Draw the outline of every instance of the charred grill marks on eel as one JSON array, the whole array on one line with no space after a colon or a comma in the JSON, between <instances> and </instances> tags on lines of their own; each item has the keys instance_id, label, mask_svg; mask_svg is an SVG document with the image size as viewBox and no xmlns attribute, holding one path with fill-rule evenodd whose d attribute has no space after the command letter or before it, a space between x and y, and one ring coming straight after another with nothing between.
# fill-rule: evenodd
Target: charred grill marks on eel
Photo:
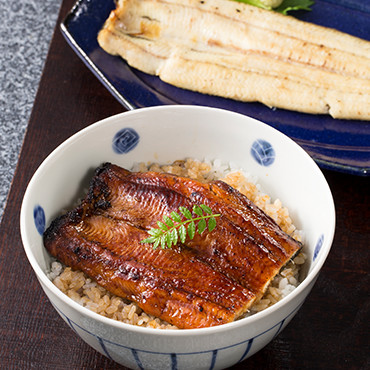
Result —
<instances>
[{"instance_id":1,"label":"charred grill marks on eel","mask_svg":"<svg viewBox=\"0 0 370 370\"><path fill-rule=\"evenodd\" d=\"M219 180L206 184L190 179L167 174L150 172L142 173L131 172L112 164L106 163L97 169L90 185L89 192L79 206L54 220L44 234L44 245L51 254L66 265L83 271L112 293L135 302L145 311L181 328L196 328L218 325L233 321L245 313L256 300L260 299L270 282L279 271L298 251L302 246L282 231L274 221L235 189ZM182 206L192 209L195 204L204 204L220 214L216 228L211 232L206 231L190 240L169 249L153 249L152 245L140 243L148 236L147 231L165 216Z\"/></svg>"}]
</instances>

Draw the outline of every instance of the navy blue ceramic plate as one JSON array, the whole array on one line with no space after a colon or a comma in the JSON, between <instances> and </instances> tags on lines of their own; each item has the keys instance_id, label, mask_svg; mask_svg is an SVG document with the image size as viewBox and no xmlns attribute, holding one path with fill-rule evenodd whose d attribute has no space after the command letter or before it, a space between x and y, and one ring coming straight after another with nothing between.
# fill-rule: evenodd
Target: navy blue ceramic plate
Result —
<instances>
[{"instance_id":1,"label":"navy blue ceramic plate","mask_svg":"<svg viewBox=\"0 0 370 370\"><path fill-rule=\"evenodd\" d=\"M193 104L221 108L241 113L258 119L277 129L293 139L307 151L322 168L366 176L370 175L370 122L358 121L337 120L325 115L311 115L279 109L273 110L259 103L245 103L201 94L177 88L162 82L159 78L145 74L128 66L121 58L112 56L104 52L98 45L96 38L98 32L114 6L114 0L79 0L62 23L61 30L67 41L78 55L116 98L128 109L169 104ZM349 33L355 36L370 40L370 2L359 0L316 0L312 12L297 12L293 15L300 19Z\"/></svg>"}]
</instances>

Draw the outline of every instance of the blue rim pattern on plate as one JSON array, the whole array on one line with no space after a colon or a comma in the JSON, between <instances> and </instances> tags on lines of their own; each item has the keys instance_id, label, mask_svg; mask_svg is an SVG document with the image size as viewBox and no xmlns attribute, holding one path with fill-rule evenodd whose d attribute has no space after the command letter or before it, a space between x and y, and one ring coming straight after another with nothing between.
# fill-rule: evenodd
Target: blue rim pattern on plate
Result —
<instances>
[{"instance_id":1,"label":"blue rim pattern on plate","mask_svg":"<svg viewBox=\"0 0 370 370\"><path fill-rule=\"evenodd\" d=\"M314 250L313 261L315 261L317 257L318 256L324 241L324 235L321 235L318 240L317 242Z\"/></svg>"},{"instance_id":2,"label":"blue rim pattern on plate","mask_svg":"<svg viewBox=\"0 0 370 370\"><path fill-rule=\"evenodd\" d=\"M265 140L261 139L257 139L252 145L251 150L251 154L254 159L262 166L267 166L265 167L272 165L275 159L275 151L271 144Z\"/></svg>"},{"instance_id":3,"label":"blue rim pattern on plate","mask_svg":"<svg viewBox=\"0 0 370 370\"><path fill-rule=\"evenodd\" d=\"M98 32L114 6L114 0L78 0L61 25L62 32L67 41L76 53L103 84L121 104L130 110L143 107L170 104L189 104L216 107L238 112L260 120L279 130L291 138L304 148L322 168L364 176L370 176L370 137L369 122L357 121L335 120L326 115L313 115L278 109L271 109L259 103L244 103L222 98L205 95L181 89L168 85L155 76L151 76L131 68L122 59L107 54L98 45L96 38ZM316 0L312 12L297 12L293 15L303 20L339 30L366 39L370 40L370 4L359 0Z\"/></svg>"},{"instance_id":4,"label":"blue rim pattern on plate","mask_svg":"<svg viewBox=\"0 0 370 370\"><path fill-rule=\"evenodd\" d=\"M45 230L45 215L44 210L40 205L36 205L34 206L33 215L34 223L37 230L40 235L44 235L43 234Z\"/></svg>"},{"instance_id":5,"label":"blue rim pattern on plate","mask_svg":"<svg viewBox=\"0 0 370 370\"><path fill-rule=\"evenodd\" d=\"M115 134L115 135L112 142L112 147L114 151L118 154L125 154L131 151L132 150L138 145L139 141L139 136L137 132L133 129L131 128L124 128Z\"/></svg>"}]
</instances>

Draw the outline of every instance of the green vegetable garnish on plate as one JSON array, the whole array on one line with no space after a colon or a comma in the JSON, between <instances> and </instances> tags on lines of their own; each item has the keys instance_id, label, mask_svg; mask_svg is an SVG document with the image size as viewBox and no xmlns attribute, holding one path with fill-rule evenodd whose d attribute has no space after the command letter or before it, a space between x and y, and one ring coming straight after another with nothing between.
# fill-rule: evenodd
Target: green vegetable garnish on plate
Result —
<instances>
[{"instance_id":1,"label":"green vegetable garnish on plate","mask_svg":"<svg viewBox=\"0 0 370 370\"><path fill-rule=\"evenodd\" d=\"M303 10L310 11L311 7L315 2L311 0L234 0L236 1L263 8L263 9L272 10L286 15L290 11Z\"/></svg>"}]
</instances>

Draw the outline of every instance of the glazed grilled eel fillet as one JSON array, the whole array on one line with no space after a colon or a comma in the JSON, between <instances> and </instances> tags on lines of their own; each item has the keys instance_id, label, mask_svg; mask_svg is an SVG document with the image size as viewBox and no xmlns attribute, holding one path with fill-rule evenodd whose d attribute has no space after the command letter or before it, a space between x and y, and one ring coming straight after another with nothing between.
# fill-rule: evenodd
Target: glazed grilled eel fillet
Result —
<instances>
[{"instance_id":1,"label":"glazed grilled eel fillet","mask_svg":"<svg viewBox=\"0 0 370 370\"><path fill-rule=\"evenodd\" d=\"M301 245L288 236L267 216L240 193L221 181L205 184L186 178L152 172L134 173L112 164L106 163L97 169L91 182L88 194L78 207L54 220L44 234L44 245L51 254L66 265L83 271L112 293L136 302L145 311L181 328L197 328L218 325L232 321L241 316L264 292L268 284L286 262L300 249ZM152 245L140 243L148 236L147 230L165 215L182 205L191 208L193 204L207 204L215 212L221 212L216 228L210 233L206 231L182 245L174 246L170 249L153 249Z\"/></svg>"},{"instance_id":2,"label":"glazed grilled eel fillet","mask_svg":"<svg viewBox=\"0 0 370 370\"><path fill-rule=\"evenodd\" d=\"M212 182L208 184L203 184L197 181L168 174L161 174L153 172L137 173L131 172L112 164L105 164L97 171L89 189L88 202L94 204L96 212L110 218L126 222L144 229L149 229L157 226L157 221L162 221L164 215L168 215L173 211L178 211L180 205L192 210L194 204L204 204L210 207L214 213L222 214L217 219L217 228L211 232L205 231L201 235L197 234L192 240L185 241L186 247L192 250L200 260L209 265L215 270L226 275L255 294L257 299L261 297L272 279L300 248L300 244L283 232L275 222L239 192L221 181Z\"/></svg>"},{"instance_id":3,"label":"glazed grilled eel fillet","mask_svg":"<svg viewBox=\"0 0 370 370\"><path fill-rule=\"evenodd\" d=\"M112 293L135 302L146 312L162 319L180 328L197 328L213 326L231 322L248 310L256 298L253 293L202 262L189 250L180 250L176 247L170 250L153 249L152 245L144 245L139 242L147 237L147 232L125 222L99 215L96 208L96 204L85 201L76 209L54 220L44 235L44 244L48 251L59 260L70 267L83 271Z\"/></svg>"},{"instance_id":4,"label":"glazed grilled eel fillet","mask_svg":"<svg viewBox=\"0 0 370 370\"><path fill-rule=\"evenodd\" d=\"M111 14L98 36L99 45L110 54L122 56L131 66L144 72L158 76L164 81L178 87L247 102L258 101L270 106L316 114L329 114L335 118L370 120L370 42L346 34L242 3L226 0L119 0L116 8Z\"/></svg>"}]
</instances>

